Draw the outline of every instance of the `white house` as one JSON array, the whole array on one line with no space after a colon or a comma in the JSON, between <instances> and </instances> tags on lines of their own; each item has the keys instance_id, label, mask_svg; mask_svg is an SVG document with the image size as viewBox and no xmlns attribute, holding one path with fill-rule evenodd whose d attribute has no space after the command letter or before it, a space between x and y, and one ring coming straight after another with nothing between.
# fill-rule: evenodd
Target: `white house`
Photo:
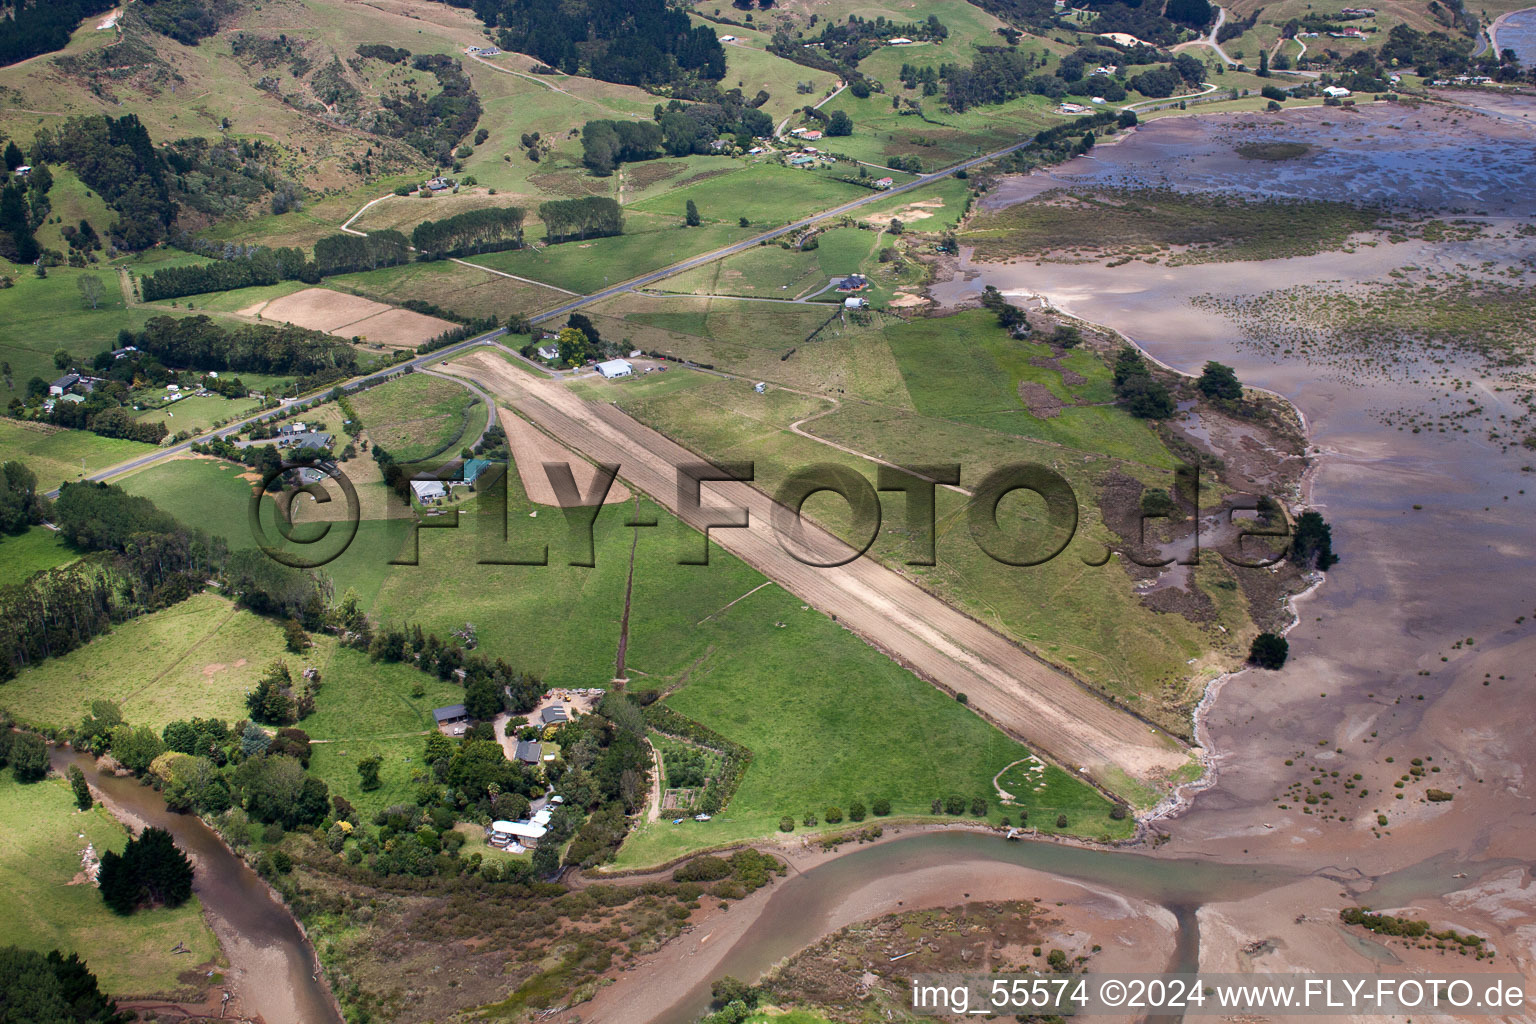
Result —
<instances>
[{"instance_id":1,"label":"white house","mask_svg":"<svg viewBox=\"0 0 1536 1024\"><path fill-rule=\"evenodd\" d=\"M737 36L726 34L728 35L722 35L718 37L719 41L723 43L728 43L737 41Z\"/></svg>"},{"instance_id":2,"label":"white house","mask_svg":"<svg viewBox=\"0 0 1536 1024\"><path fill-rule=\"evenodd\" d=\"M548 360L553 360L557 358L559 354L558 348L554 346L540 346L537 350L537 354L541 359Z\"/></svg>"},{"instance_id":3,"label":"white house","mask_svg":"<svg viewBox=\"0 0 1536 1024\"><path fill-rule=\"evenodd\" d=\"M423 503L429 501L443 498L447 493L446 488L442 482L437 480L411 481L411 487L418 500Z\"/></svg>"},{"instance_id":4,"label":"white house","mask_svg":"<svg viewBox=\"0 0 1536 1024\"><path fill-rule=\"evenodd\" d=\"M868 301L860 297L851 296L845 299L845 308L852 309L861 309L868 306Z\"/></svg>"},{"instance_id":5,"label":"white house","mask_svg":"<svg viewBox=\"0 0 1536 1024\"><path fill-rule=\"evenodd\" d=\"M1335 98L1339 98L1346 97L1351 95L1351 91L1347 88L1336 86L1325 86L1322 91L1327 96Z\"/></svg>"},{"instance_id":6,"label":"white house","mask_svg":"<svg viewBox=\"0 0 1536 1024\"><path fill-rule=\"evenodd\" d=\"M908 45L913 43L913 40L905 37L896 37L888 40L888 44L893 46L902 45Z\"/></svg>"},{"instance_id":7,"label":"white house","mask_svg":"<svg viewBox=\"0 0 1536 1024\"><path fill-rule=\"evenodd\" d=\"M633 375L633 365L628 361L621 359L614 359L598 363L596 369L604 378L612 379Z\"/></svg>"}]
</instances>

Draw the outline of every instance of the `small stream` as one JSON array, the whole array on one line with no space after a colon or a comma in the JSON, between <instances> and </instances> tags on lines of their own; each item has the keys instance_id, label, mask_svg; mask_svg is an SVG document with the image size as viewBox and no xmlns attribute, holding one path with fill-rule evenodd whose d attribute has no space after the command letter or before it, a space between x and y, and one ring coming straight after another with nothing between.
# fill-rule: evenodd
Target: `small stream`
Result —
<instances>
[{"instance_id":1,"label":"small stream","mask_svg":"<svg viewBox=\"0 0 1536 1024\"><path fill-rule=\"evenodd\" d=\"M111 810L170 832L177 844L195 862L194 888L231 964L241 1008L248 1014L259 1014L267 1024L342 1024L327 985L318 976L313 948L289 911L275 899L267 885L196 816L169 812L159 793L133 779L100 773L90 755L56 747L51 754L52 767L63 774L71 763L77 764Z\"/></svg>"}]
</instances>

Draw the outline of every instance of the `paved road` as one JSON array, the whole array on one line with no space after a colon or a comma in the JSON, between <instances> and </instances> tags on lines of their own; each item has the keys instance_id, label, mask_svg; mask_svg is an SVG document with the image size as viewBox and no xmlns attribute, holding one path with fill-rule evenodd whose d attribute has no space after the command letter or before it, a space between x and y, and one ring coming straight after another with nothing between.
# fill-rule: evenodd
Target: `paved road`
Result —
<instances>
[{"instance_id":1,"label":"paved road","mask_svg":"<svg viewBox=\"0 0 1536 1024\"><path fill-rule=\"evenodd\" d=\"M932 173L922 175L911 181L845 203L727 246L648 273L588 295L582 296L531 317L531 322L538 323L564 316L583 306L650 285L665 278L706 264L802 229L818 221L844 215L866 206L928 185L948 177L961 170L967 170L1010 154L1028 145L1034 140L1032 136L1026 140Z\"/></svg>"},{"instance_id":2,"label":"paved road","mask_svg":"<svg viewBox=\"0 0 1536 1024\"><path fill-rule=\"evenodd\" d=\"M253 425L281 416L294 405L321 397L338 385L347 394L409 368L416 369L443 358L495 339L505 334L505 329L498 329L451 345L431 353L411 359L340 384L318 390L300 398L202 435L90 474L81 479L88 481L101 481L151 465L189 450L192 445L243 432ZM49 498L58 497L58 489L47 492Z\"/></svg>"},{"instance_id":3,"label":"paved road","mask_svg":"<svg viewBox=\"0 0 1536 1024\"><path fill-rule=\"evenodd\" d=\"M1219 7L1216 20L1208 34L1200 39L1181 44L1173 48L1176 52L1187 47L1204 46L1214 49L1218 56L1229 66L1235 66L1239 63L1228 55L1217 40L1217 35L1226 20L1226 10Z\"/></svg>"},{"instance_id":4,"label":"paved road","mask_svg":"<svg viewBox=\"0 0 1536 1024\"><path fill-rule=\"evenodd\" d=\"M591 294L580 296L529 318L534 323L542 323L560 317L589 304L649 285L670 276L754 247L761 243L801 229L823 219L840 216L877 202L929 185L962 170L967 170L1015 152L1030 144L1031 138L915 179L887 190L876 192L721 248L642 275ZM148 466L189 450L192 444L241 432L250 426L282 414L282 408L247 418L210 433L104 469L82 478L91 481L100 481ZM505 329L498 329L352 380L340 386L350 392L409 367L415 368L436 362L500 337L506 333ZM302 401L318 397L331 389L327 388L306 396ZM364 211L360 210L346 223L350 223ZM48 495L56 497L56 489Z\"/></svg>"}]
</instances>

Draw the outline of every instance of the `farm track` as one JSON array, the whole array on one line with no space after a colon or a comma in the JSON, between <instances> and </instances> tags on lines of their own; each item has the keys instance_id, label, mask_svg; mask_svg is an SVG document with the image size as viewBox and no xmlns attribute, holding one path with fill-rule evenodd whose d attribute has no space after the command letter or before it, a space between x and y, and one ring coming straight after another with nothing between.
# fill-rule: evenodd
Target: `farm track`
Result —
<instances>
[{"instance_id":1,"label":"farm track","mask_svg":"<svg viewBox=\"0 0 1536 1024\"><path fill-rule=\"evenodd\" d=\"M471 376L498 396L499 400L589 459L621 465L621 476L696 529L705 530L720 504L747 509L746 528L712 530L709 539L840 623L915 673L947 690L966 695L970 707L1034 749L1071 768L1079 768L1108 789L1124 789L1121 770L1140 783L1152 785L1188 760L1183 746L1149 724L1095 696L1069 676L1041 662L1019 646L875 561L862 557L832 569L807 565L784 550L772 526L776 505L763 491L739 482L709 483L702 511L683 509L678 498L679 467L702 462L698 455L611 406L583 401L559 384L521 372L492 353L480 352L458 357L442 369ZM805 547L824 562L853 553L843 542L818 527L807 525L801 535Z\"/></svg>"}]
</instances>

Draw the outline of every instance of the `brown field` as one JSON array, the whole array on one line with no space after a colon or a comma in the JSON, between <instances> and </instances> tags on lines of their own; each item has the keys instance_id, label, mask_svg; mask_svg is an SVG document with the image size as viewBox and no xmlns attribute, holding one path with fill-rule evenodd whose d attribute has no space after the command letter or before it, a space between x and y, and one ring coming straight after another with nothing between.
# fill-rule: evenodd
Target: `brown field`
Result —
<instances>
[{"instance_id":1,"label":"brown field","mask_svg":"<svg viewBox=\"0 0 1536 1024\"><path fill-rule=\"evenodd\" d=\"M323 288L311 288L253 305L240 310L241 314L277 320L343 337L360 337L368 342L386 347L412 347L455 326L452 322L406 310L393 308L383 303Z\"/></svg>"},{"instance_id":2,"label":"brown field","mask_svg":"<svg viewBox=\"0 0 1536 1024\"><path fill-rule=\"evenodd\" d=\"M570 464L575 482L580 492L586 495L596 475L595 466L578 457L526 421L511 412L502 410L499 416L528 499L536 503L551 506L559 504L542 465L547 462L566 462ZM630 499L631 492L619 481L615 479L604 500L605 505Z\"/></svg>"}]
</instances>

